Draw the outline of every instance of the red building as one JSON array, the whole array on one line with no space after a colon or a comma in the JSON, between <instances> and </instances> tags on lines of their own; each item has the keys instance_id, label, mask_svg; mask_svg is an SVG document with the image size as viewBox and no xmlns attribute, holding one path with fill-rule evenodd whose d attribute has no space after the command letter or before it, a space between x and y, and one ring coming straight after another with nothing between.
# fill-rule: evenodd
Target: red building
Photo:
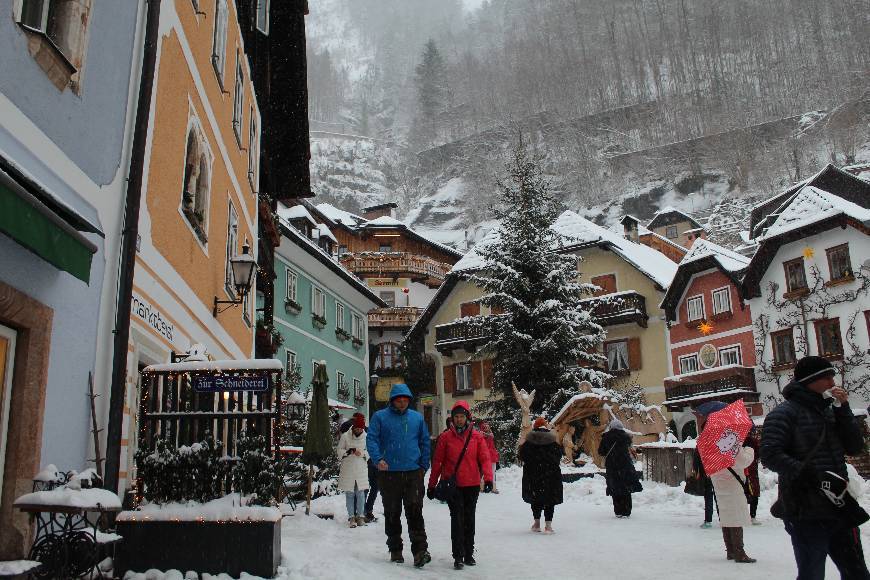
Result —
<instances>
[{"instance_id":1,"label":"red building","mask_svg":"<svg viewBox=\"0 0 870 580\"><path fill-rule=\"evenodd\" d=\"M743 398L752 415L762 415L755 383L754 366L756 362L751 313L749 307L741 301L738 289L742 275L750 260L746 257L703 239L697 239L682 261L662 303L669 324L669 351L673 374L664 380L666 406L673 414L678 430L695 419L690 411L702 402L713 400L729 402Z\"/></svg>"}]
</instances>

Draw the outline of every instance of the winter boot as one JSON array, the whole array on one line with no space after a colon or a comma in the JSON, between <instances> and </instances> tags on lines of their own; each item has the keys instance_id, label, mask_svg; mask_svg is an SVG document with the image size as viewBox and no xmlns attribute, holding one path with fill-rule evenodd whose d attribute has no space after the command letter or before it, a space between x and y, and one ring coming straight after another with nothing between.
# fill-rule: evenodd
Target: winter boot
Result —
<instances>
[{"instance_id":1,"label":"winter boot","mask_svg":"<svg viewBox=\"0 0 870 580\"><path fill-rule=\"evenodd\" d=\"M721 529L724 542L725 543L727 559L730 560L734 560L734 553L733 542L731 536L731 532L732 528L724 527Z\"/></svg>"},{"instance_id":2,"label":"winter boot","mask_svg":"<svg viewBox=\"0 0 870 580\"><path fill-rule=\"evenodd\" d=\"M552 522L550 521L546 521L545 524L545 528L543 533L548 534L554 534L555 532L552 527Z\"/></svg>"},{"instance_id":3,"label":"winter boot","mask_svg":"<svg viewBox=\"0 0 870 580\"><path fill-rule=\"evenodd\" d=\"M747 555L744 549L743 538L743 531L742 527L731 528L731 534L734 557L734 561L738 563L755 563L757 560Z\"/></svg>"},{"instance_id":4,"label":"winter boot","mask_svg":"<svg viewBox=\"0 0 870 580\"><path fill-rule=\"evenodd\" d=\"M403 556L402 551L398 550L400 551L391 551L390 554L390 560L391 562L400 563L404 563L404 559Z\"/></svg>"},{"instance_id":5,"label":"winter boot","mask_svg":"<svg viewBox=\"0 0 870 580\"><path fill-rule=\"evenodd\" d=\"M535 519L532 526L531 527L531 531L534 532L541 532L540 521L540 519Z\"/></svg>"},{"instance_id":6,"label":"winter boot","mask_svg":"<svg viewBox=\"0 0 870 580\"><path fill-rule=\"evenodd\" d=\"M476 565L476 561L473 556L469 555L464 557L464 564L468 566L474 566Z\"/></svg>"},{"instance_id":7,"label":"winter boot","mask_svg":"<svg viewBox=\"0 0 870 580\"><path fill-rule=\"evenodd\" d=\"M414 566L418 568L422 568L427 563L431 562L431 557L428 551L424 551L420 552L414 556Z\"/></svg>"},{"instance_id":8,"label":"winter boot","mask_svg":"<svg viewBox=\"0 0 870 580\"><path fill-rule=\"evenodd\" d=\"M366 513L364 517L365 522L368 523L377 522L378 518L372 513Z\"/></svg>"},{"instance_id":9,"label":"winter boot","mask_svg":"<svg viewBox=\"0 0 870 580\"><path fill-rule=\"evenodd\" d=\"M454 561L454 569L457 570L462 570L464 567L463 559L457 557Z\"/></svg>"},{"instance_id":10,"label":"winter boot","mask_svg":"<svg viewBox=\"0 0 870 580\"><path fill-rule=\"evenodd\" d=\"M366 521L364 517L362 516L356 516L355 519L357 526L361 527L366 525Z\"/></svg>"},{"instance_id":11,"label":"winter boot","mask_svg":"<svg viewBox=\"0 0 870 580\"><path fill-rule=\"evenodd\" d=\"M358 524L355 517L349 517L348 520L348 527L351 528L356 528Z\"/></svg>"}]
</instances>

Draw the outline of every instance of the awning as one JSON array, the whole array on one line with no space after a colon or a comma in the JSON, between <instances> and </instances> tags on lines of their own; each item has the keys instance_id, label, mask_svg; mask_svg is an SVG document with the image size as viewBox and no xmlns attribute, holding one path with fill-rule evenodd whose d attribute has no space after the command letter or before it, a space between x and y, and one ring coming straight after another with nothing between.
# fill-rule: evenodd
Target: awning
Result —
<instances>
[{"instance_id":1,"label":"awning","mask_svg":"<svg viewBox=\"0 0 870 580\"><path fill-rule=\"evenodd\" d=\"M103 235L100 230L71 208L58 200L43 188L19 171L5 159L0 158L0 231L56 267L69 273L87 284L89 280L92 256L96 253L98 247L79 232L84 231Z\"/></svg>"}]
</instances>

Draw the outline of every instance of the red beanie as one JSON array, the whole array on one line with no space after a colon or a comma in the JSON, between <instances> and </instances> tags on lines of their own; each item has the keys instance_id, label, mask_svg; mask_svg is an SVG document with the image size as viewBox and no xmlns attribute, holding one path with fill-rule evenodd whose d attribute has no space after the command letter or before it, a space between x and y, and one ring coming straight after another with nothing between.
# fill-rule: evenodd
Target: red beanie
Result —
<instances>
[{"instance_id":1,"label":"red beanie","mask_svg":"<svg viewBox=\"0 0 870 580\"><path fill-rule=\"evenodd\" d=\"M548 425L546 418L541 416L541 417L536 418L533 424L533 428L535 429L542 428L549 428Z\"/></svg>"},{"instance_id":2,"label":"red beanie","mask_svg":"<svg viewBox=\"0 0 870 580\"><path fill-rule=\"evenodd\" d=\"M359 429L365 429L366 424L364 416L358 413L353 416L353 427Z\"/></svg>"}]
</instances>

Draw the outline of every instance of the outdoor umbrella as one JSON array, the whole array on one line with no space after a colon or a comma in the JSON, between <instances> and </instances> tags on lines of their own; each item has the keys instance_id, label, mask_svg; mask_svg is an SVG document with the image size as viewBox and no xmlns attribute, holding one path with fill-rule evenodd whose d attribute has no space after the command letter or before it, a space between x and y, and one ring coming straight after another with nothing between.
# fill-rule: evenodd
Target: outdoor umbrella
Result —
<instances>
[{"instance_id":1,"label":"outdoor umbrella","mask_svg":"<svg viewBox=\"0 0 870 580\"><path fill-rule=\"evenodd\" d=\"M310 514L310 507L312 487L313 465L330 456L333 452L332 438L329 417L328 397L327 396L328 378L325 361L321 361L316 364L313 380L311 384L313 393L301 459L309 465L308 489L307 493L306 514Z\"/></svg>"},{"instance_id":2,"label":"outdoor umbrella","mask_svg":"<svg viewBox=\"0 0 870 580\"><path fill-rule=\"evenodd\" d=\"M705 411L709 412L703 429L697 441L697 449L706 473L710 475L733 466L735 462L735 458L753 424L747 413L742 399L718 410L702 409L703 405L695 411L701 415Z\"/></svg>"}]
</instances>

